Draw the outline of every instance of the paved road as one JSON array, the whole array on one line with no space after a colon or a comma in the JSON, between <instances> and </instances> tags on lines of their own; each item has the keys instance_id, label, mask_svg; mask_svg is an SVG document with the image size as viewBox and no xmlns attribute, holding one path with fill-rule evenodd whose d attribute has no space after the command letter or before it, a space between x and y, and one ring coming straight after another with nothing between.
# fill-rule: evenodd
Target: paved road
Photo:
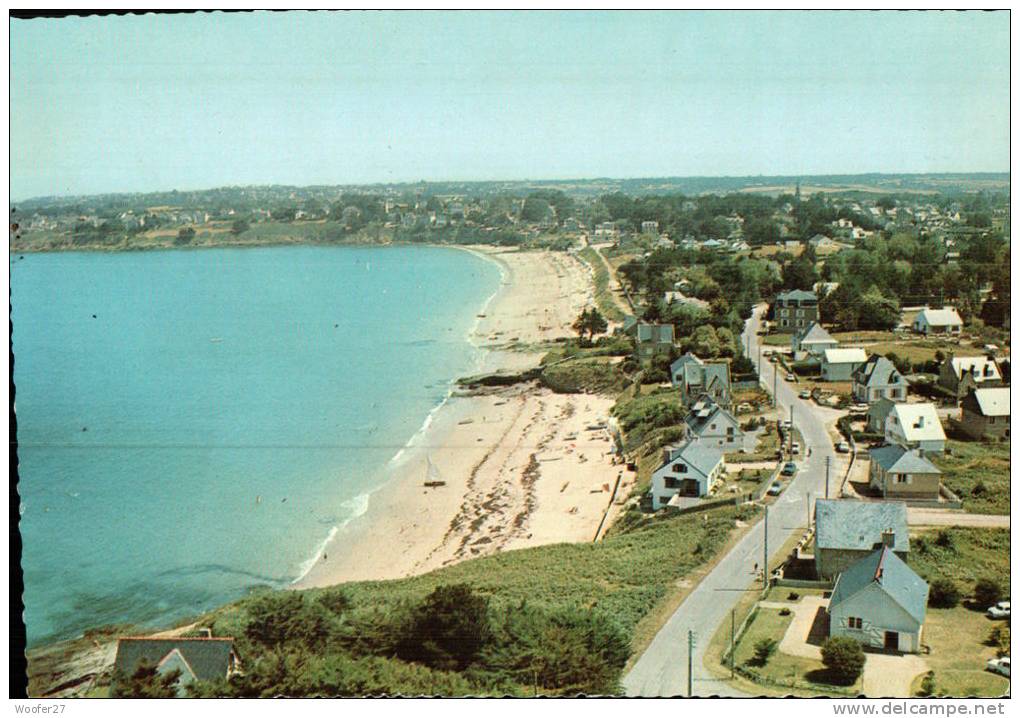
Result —
<instances>
[{"instance_id":1,"label":"paved road","mask_svg":"<svg viewBox=\"0 0 1020 718\"><path fill-rule=\"evenodd\" d=\"M687 694L687 637L690 629L695 635L693 694L703 696L717 695L736 696L744 695L725 680L716 679L704 666L704 654L710 640L720 625L729 620L731 610L745 592L761 588L754 576L754 566L763 562L765 523L759 521L698 585L673 614L622 682L628 696L671 696ZM788 419L790 405L794 407L794 421L811 453L801 463L800 473L768 511L768 548L771 558L775 558L783 545L794 532L805 528L808 514L807 495L815 498L824 490L826 457L832 457L830 493L836 494L839 478L845 470L845 459L835 453L825 424L830 415L797 397L796 387L792 388L780 377L777 390L781 414ZM745 327L743 338L752 360L757 364L758 350L757 332L765 306L758 306ZM773 385L773 364L762 362L761 377L770 389Z\"/></svg>"}]
</instances>

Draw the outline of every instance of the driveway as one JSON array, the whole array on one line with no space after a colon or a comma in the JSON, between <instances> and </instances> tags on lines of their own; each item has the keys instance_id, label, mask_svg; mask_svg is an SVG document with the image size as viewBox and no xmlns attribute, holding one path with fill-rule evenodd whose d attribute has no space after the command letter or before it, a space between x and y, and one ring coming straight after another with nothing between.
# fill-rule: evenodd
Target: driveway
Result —
<instances>
[{"instance_id":1,"label":"driveway","mask_svg":"<svg viewBox=\"0 0 1020 718\"><path fill-rule=\"evenodd\" d=\"M820 646L827 635L828 627L828 617L826 611L828 599L817 596L804 596L797 603L781 602L760 602L762 608L790 609L794 617L778 646L779 650L785 654L817 660L821 660Z\"/></svg>"},{"instance_id":2,"label":"driveway","mask_svg":"<svg viewBox=\"0 0 1020 718\"><path fill-rule=\"evenodd\" d=\"M973 514L944 509L933 509L908 507L907 512L908 524L912 526L951 526L993 528L1010 528L1010 515Z\"/></svg>"},{"instance_id":3,"label":"driveway","mask_svg":"<svg viewBox=\"0 0 1020 718\"><path fill-rule=\"evenodd\" d=\"M798 603L776 602L761 602L760 607L776 609L789 608L795 615L779 644L778 651L789 655L821 661L821 646L828 633L828 618L826 612L828 600L817 596L805 596ZM909 697L911 685L915 677L928 670L928 666L921 656L910 654L889 654L868 652L866 656L863 680L863 693L870 698L883 697Z\"/></svg>"}]
</instances>

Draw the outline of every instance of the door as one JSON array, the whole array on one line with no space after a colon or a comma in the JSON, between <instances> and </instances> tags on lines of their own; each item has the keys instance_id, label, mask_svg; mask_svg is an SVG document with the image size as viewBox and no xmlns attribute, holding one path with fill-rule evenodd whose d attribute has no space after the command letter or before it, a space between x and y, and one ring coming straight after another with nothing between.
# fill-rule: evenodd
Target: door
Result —
<instances>
[{"instance_id":1,"label":"door","mask_svg":"<svg viewBox=\"0 0 1020 718\"><path fill-rule=\"evenodd\" d=\"M886 631L884 635L884 649L898 650L899 648L898 633L894 631Z\"/></svg>"}]
</instances>

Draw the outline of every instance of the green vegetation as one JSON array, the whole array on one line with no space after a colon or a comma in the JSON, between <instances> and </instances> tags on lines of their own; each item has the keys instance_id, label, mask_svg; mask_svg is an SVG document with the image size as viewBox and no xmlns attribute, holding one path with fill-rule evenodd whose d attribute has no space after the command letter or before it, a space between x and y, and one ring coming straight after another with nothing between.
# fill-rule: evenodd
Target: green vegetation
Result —
<instances>
[{"instance_id":1,"label":"green vegetation","mask_svg":"<svg viewBox=\"0 0 1020 718\"><path fill-rule=\"evenodd\" d=\"M1010 466L1009 443L947 440L945 455L933 457L932 462L943 472L942 483L963 500L965 509L971 513L1006 515L1010 514Z\"/></svg>"},{"instance_id":2,"label":"green vegetation","mask_svg":"<svg viewBox=\"0 0 1020 718\"><path fill-rule=\"evenodd\" d=\"M118 678L115 689L111 691L112 697L119 698L171 698L176 697L177 691L176 684L182 672L176 669L160 675L156 666L143 661L131 676L123 676Z\"/></svg>"},{"instance_id":3,"label":"green vegetation","mask_svg":"<svg viewBox=\"0 0 1020 718\"><path fill-rule=\"evenodd\" d=\"M626 437L625 448L628 452L637 452L649 438L653 430L679 427L686 413L681 404L679 396L675 390L663 388L654 390L650 393L629 398L621 397L613 408L613 413L618 419Z\"/></svg>"},{"instance_id":4,"label":"green vegetation","mask_svg":"<svg viewBox=\"0 0 1020 718\"><path fill-rule=\"evenodd\" d=\"M971 596L979 579L991 576L1008 576L1010 572L1009 560L1010 542L1008 529L961 527L948 527L943 529L923 531L911 537L911 550L908 556L908 564L932 585L939 579L950 579L955 583L964 597Z\"/></svg>"},{"instance_id":5,"label":"green vegetation","mask_svg":"<svg viewBox=\"0 0 1020 718\"><path fill-rule=\"evenodd\" d=\"M787 654L775 649L793 621L792 612L783 613L780 609L766 608L757 608L736 645L734 656L734 668L740 677L752 682L752 686L745 689L754 692L774 692L782 694L796 693L804 695L842 695L847 684L841 683L826 669L821 661ZM762 657L768 646L772 646L772 651L763 662ZM727 626L725 640L729 638Z\"/></svg>"},{"instance_id":6,"label":"green vegetation","mask_svg":"<svg viewBox=\"0 0 1020 718\"><path fill-rule=\"evenodd\" d=\"M626 386L627 380L619 368L619 364L610 357L593 357L572 359L547 366L541 371L541 379L544 384L558 393L591 393L614 394L620 391Z\"/></svg>"},{"instance_id":7,"label":"green vegetation","mask_svg":"<svg viewBox=\"0 0 1020 718\"><path fill-rule=\"evenodd\" d=\"M711 560L729 539L737 516L747 517L747 509L723 508L699 515L656 518L631 531L616 533L597 544L563 544L503 553L469 561L416 577L396 581L355 583L321 590L262 594L225 607L212 614L214 634L236 636L246 660L245 678L235 685L205 686L206 693L256 695L325 695L374 693L511 694L614 693L636 625L674 589L677 581ZM429 643L422 648L422 636L429 635Z\"/></svg>"},{"instance_id":8,"label":"green vegetation","mask_svg":"<svg viewBox=\"0 0 1020 718\"><path fill-rule=\"evenodd\" d=\"M827 639L821 647L822 660L832 681L839 685L853 685L863 673L865 658L863 648L860 642L847 636L835 636Z\"/></svg>"},{"instance_id":9,"label":"green vegetation","mask_svg":"<svg viewBox=\"0 0 1020 718\"><path fill-rule=\"evenodd\" d=\"M574 322L572 327L578 334L581 340L591 344L594 340L595 335L604 333L608 329L608 324L605 318L594 308L585 308Z\"/></svg>"},{"instance_id":10,"label":"green vegetation","mask_svg":"<svg viewBox=\"0 0 1020 718\"><path fill-rule=\"evenodd\" d=\"M623 321L625 317L610 289L610 275L607 266L596 250L589 246L577 253L579 257L587 263L592 270L595 284L595 300L598 310L609 320L617 322Z\"/></svg>"}]
</instances>

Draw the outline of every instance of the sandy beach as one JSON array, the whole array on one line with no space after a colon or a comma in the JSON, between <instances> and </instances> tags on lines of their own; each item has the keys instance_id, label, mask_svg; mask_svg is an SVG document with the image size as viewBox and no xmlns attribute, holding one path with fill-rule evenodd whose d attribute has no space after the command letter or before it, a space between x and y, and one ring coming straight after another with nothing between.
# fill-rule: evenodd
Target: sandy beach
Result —
<instances>
[{"instance_id":1,"label":"sandy beach","mask_svg":"<svg viewBox=\"0 0 1020 718\"><path fill-rule=\"evenodd\" d=\"M613 400L602 396L556 394L535 384L521 384L473 396L453 396L436 412L431 425L395 466L393 478L372 495L367 512L339 531L318 562L295 587L302 588L330 585L346 581L396 578L426 572L451 563L504 550L554 543L593 540L608 510L611 517L619 508L612 498L624 496L632 476L613 460L606 423ZM591 274L586 265L566 253L511 252L477 248L504 266L503 287L480 316L473 341L486 349L485 370L520 369L538 363L542 352L508 351L501 348L510 343L532 344L571 334L570 325L592 296ZM428 480L445 482L443 486L425 487Z\"/></svg>"}]
</instances>

